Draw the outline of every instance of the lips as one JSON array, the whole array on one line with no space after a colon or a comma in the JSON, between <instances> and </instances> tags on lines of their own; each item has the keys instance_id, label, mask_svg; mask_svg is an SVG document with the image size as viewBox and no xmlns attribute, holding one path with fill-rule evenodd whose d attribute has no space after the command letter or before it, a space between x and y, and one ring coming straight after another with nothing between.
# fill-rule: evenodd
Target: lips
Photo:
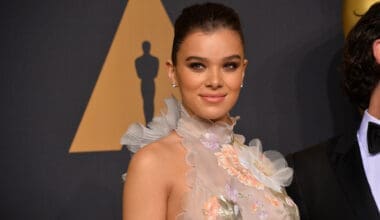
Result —
<instances>
[{"instance_id":1,"label":"lips","mask_svg":"<svg viewBox=\"0 0 380 220\"><path fill-rule=\"evenodd\" d=\"M224 100L226 96L226 94L201 94L200 97L205 101L211 103L219 103L223 101L224 101Z\"/></svg>"}]
</instances>

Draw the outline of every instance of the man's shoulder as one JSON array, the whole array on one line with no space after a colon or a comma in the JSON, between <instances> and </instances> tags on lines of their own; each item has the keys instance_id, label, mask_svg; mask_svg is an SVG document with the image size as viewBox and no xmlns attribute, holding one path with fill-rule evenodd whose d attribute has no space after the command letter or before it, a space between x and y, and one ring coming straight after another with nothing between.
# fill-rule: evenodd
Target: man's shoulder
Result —
<instances>
[{"instance_id":1,"label":"man's shoulder","mask_svg":"<svg viewBox=\"0 0 380 220\"><path fill-rule=\"evenodd\" d=\"M348 150L351 146L356 137L354 133L350 132L342 135L335 136L320 143L316 144L294 153L287 155L286 159L289 161L290 166L294 166L295 163L300 164L310 164L311 166L316 163L326 163L330 160L333 155L341 154Z\"/></svg>"},{"instance_id":2,"label":"man's shoulder","mask_svg":"<svg viewBox=\"0 0 380 220\"><path fill-rule=\"evenodd\" d=\"M338 151L336 152L343 150L342 147L347 147L352 144L356 137L354 133L350 132L351 133L347 133L335 136L317 144L311 146L304 149L291 154L289 156L295 157L297 158L302 157L306 157L311 158L325 156L331 152Z\"/></svg>"},{"instance_id":3,"label":"man's shoulder","mask_svg":"<svg viewBox=\"0 0 380 220\"><path fill-rule=\"evenodd\" d=\"M317 144L311 146L304 149L288 155L287 158L291 157L295 159L307 158L308 159L314 159L326 156L330 150L331 151L334 148L342 137L343 136L336 136Z\"/></svg>"}]
</instances>

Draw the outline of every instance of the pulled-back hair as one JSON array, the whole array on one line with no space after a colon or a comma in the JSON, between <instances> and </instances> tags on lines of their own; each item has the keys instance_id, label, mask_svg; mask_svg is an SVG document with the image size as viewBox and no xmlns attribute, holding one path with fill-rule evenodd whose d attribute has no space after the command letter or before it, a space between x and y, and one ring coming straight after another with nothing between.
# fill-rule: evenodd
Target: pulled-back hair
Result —
<instances>
[{"instance_id":1,"label":"pulled-back hair","mask_svg":"<svg viewBox=\"0 0 380 220\"><path fill-rule=\"evenodd\" d=\"M236 31L239 35L241 39L243 46L244 44L244 40L240 20L238 15L233 9L221 4L215 3L206 3L202 4L196 4L183 9L181 14L175 22L174 32L175 32L173 41L171 58L174 65L176 65L177 59L177 53L182 43L188 34L194 31L199 30L205 32L212 32L220 28L227 28Z\"/></svg>"},{"instance_id":2,"label":"pulled-back hair","mask_svg":"<svg viewBox=\"0 0 380 220\"><path fill-rule=\"evenodd\" d=\"M358 22L348 34L344 48L343 66L344 82L344 87L352 102L357 105L360 109L364 110L368 108L372 92L378 83L380 78L380 64L376 62L373 52L373 44L375 40L380 39L380 3L376 3L370 7L370 9L360 18Z\"/></svg>"}]
</instances>

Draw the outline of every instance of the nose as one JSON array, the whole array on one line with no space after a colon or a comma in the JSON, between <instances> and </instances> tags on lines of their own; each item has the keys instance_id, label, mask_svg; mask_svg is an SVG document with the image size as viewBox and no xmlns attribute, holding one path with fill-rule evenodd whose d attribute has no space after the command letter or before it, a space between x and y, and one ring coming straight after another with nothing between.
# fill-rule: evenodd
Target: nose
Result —
<instances>
[{"instance_id":1,"label":"nose","mask_svg":"<svg viewBox=\"0 0 380 220\"><path fill-rule=\"evenodd\" d=\"M211 89L216 89L222 87L223 85L222 72L220 70L216 69L213 69L208 72L208 76L206 82L206 87L213 88Z\"/></svg>"}]
</instances>

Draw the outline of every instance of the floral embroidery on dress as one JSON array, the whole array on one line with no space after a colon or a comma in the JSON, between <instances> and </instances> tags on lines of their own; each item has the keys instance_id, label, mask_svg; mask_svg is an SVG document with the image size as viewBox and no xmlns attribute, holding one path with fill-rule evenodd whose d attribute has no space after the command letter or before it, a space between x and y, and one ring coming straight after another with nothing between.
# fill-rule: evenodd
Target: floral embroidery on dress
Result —
<instances>
[{"instance_id":1,"label":"floral embroidery on dress","mask_svg":"<svg viewBox=\"0 0 380 220\"><path fill-rule=\"evenodd\" d=\"M203 214L209 218L206 218L211 220L215 219L220 216L223 217L230 217L227 219L231 219L235 220L241 219L240 209L237 203L237 194L238 194L237 190L233 188L230 184L226 184L225 187L225 192L226 196L222 195L218 196L213 196L208 199L203 206Z\"/></svg>"},{"instance_id":2,"label":"floral embroidery on dress","mask_svg":"<svg viewBox=\"0 0 380 220\"><path fill-rule=\"evenodd\" d=\"M265 193L265 197L273 206L278 207L279 207L280 203L278 199L267 193Z\"/></svg>"},{"instance_id":3,"label":"floral embroidery on dress","mask_svg":"<svg viewBox=\"0 0 380 220\"><path fill-rule=\"evenodd\" d=\"M208 128L206 132L203 133L200 137L200 141L204 147L213 151L215 151L219 149L222 144L226 143L230 143L232 140L232 132L229 132L223 127L218 126L215 126ZM229 135L225 135L227 131L227 134L230 133Z\"/></svg>"},{"instance_id":4,"label":"floral embroidery on dress","mask_svg":"<svg viewBox=\"0 0 380 220\"><path fill-rule=\"evenodd\" d=\"M268 218L268 214L266 210L265 209L264 203L260 201L255 201L251 208L251 210L253 213L257 213L258 216L260 220L263 220Z\"/></svg>"},{"instance_id":5,"label":"floral embroidery on dress","mask_svg":"<svg viewBox=\"0 0 380 220\"><path fill-rule=\"evenodd\" d=\"M288 186L292 180L293 170L287 166L287 163L283 156L277 151L270 151L262 152L262 148L261 143L258 139L253 139L249 144L249 146L244 146L238 154L239 161L242 166L250 171L250 173L258 179L262 183L266 186L278 192L282 192L284 186Z\"/></svg>"},{"instance_id":6,"label":"floral embroidery on dress","mask_svg":"<svg viewBox=\"0 0 380 220\"><path fill-rule=\"evenodd\" d=\"M225 187L226 194L228 199L229 199L234 202L236 202L237 201L238 191L229 184L226 184Z\"/></svg>"},{"instance_id":7,"label":"floral embroidery on dress","mask_svg":"<svg viewBox=\"0 0 380 220\"><path fill-rule=\"evenodd\" d=\"M219 149L218 136L213 133L205 132L200 138L200 142L207 148L214 151L215 150Z\"/></svg>"},{"instance_id":8,"label":"floral embroidery on dress","mask_svg":"<svg viewBox=\"0 0 380 220\"><path fill-rule=\"evenodd\" d=\"M203 206L203 213L205 216L212 217L216 217L220 208L220 203L219 205L218 199L215 195L207 200Z\"/></svg>"},{"instance_id":9,"label":"floral embroidery on dress","mask_svg":"<svg viewBox=\"0 0 380 220\"><path fill-rule=\"evenodd\" d=\"M215 153L214 153L217 158L218 164L220 166L227 170L227 171L229 175L237 177L238 180L245 185L255 187L259 189L263 189L264 185L259 182L253 175L251 175L249 171L240 164L237 153L233 146L229 144L224 144L226 145L223 145L220 151Z\"/></svg>"}]
</instances>

